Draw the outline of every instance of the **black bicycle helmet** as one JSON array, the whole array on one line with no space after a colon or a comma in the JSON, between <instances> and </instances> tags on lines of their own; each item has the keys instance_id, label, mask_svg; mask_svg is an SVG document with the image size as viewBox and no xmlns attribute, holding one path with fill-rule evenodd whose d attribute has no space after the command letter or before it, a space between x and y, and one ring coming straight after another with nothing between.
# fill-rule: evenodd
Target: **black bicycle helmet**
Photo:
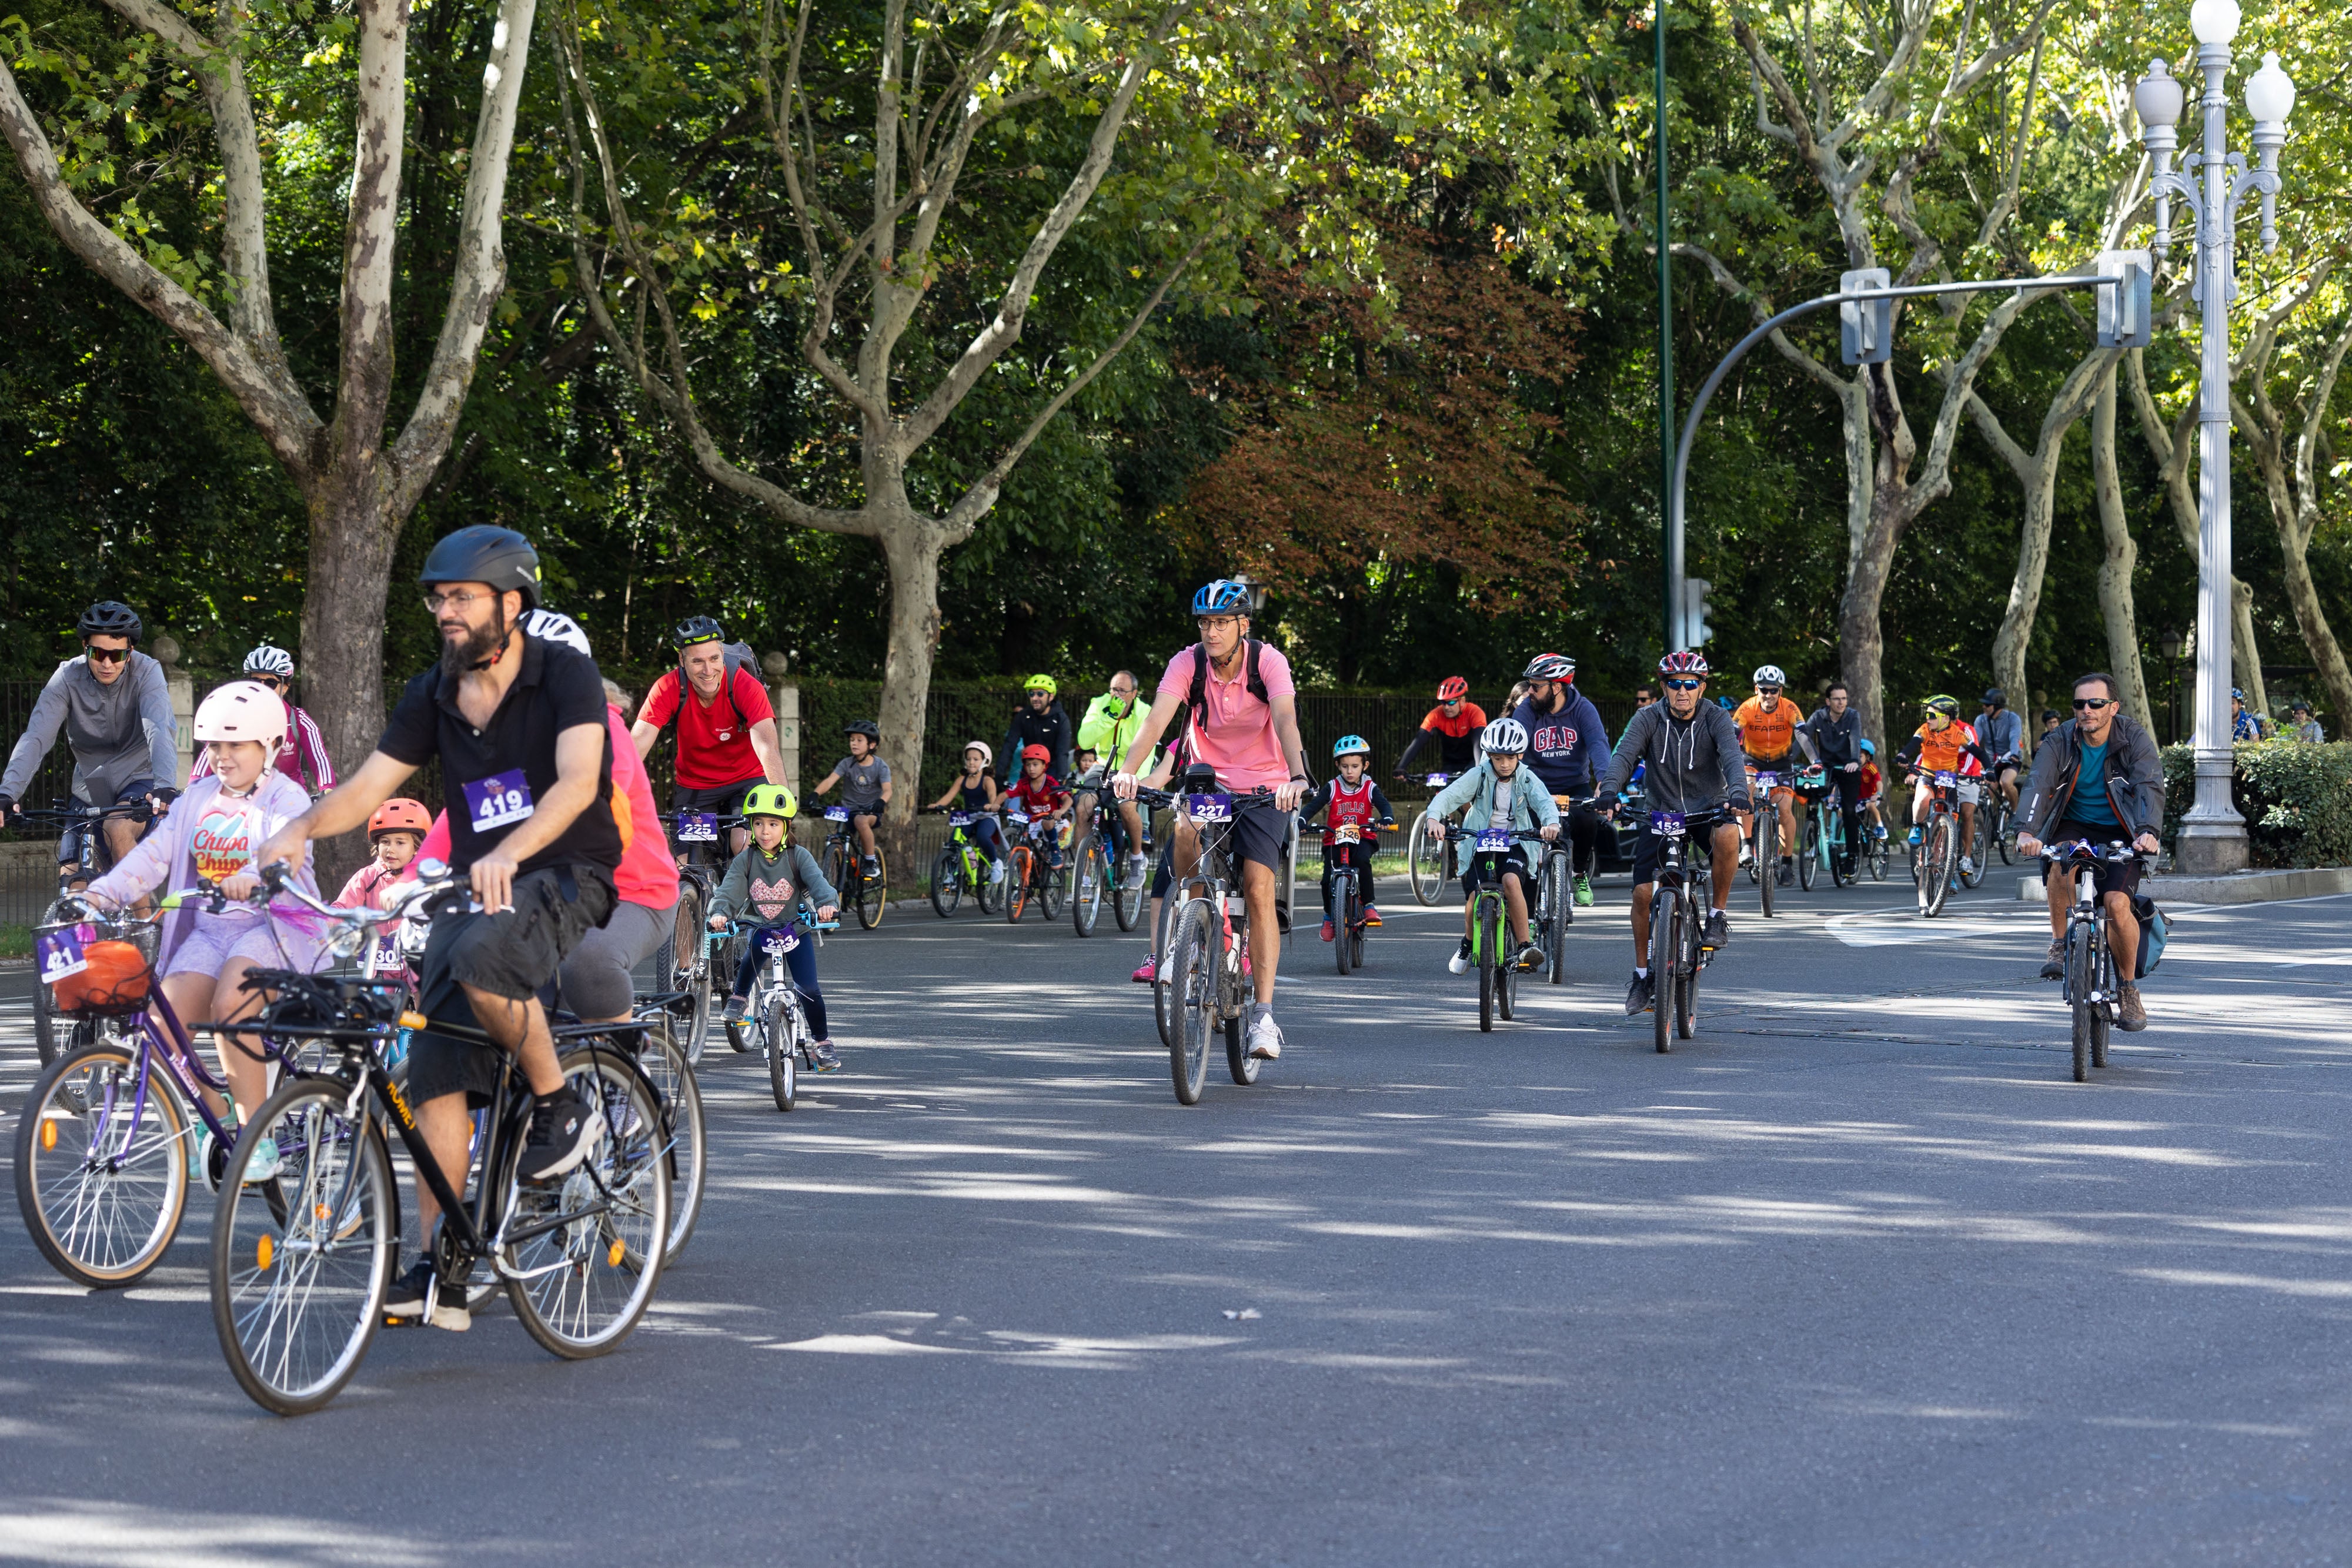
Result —
<instances>
[{"instance_id":1,"label":"black bicycle helmet","mask_svg":"<svg viewBox=\"0 0 2352 1568\"><path fill-rule=\"evenodd\" d=\"M135 643L142 637L143 624L137 612L120 601L105 601L93 603L84 612L78 622L78 633L85 638L94 635L121 636Z\"/></svg>"},{"instance_id":2,"label":"black bicycle helmet","mask_svg":"<svg viewBox=\"0 0 2352 1568\"><path fill-rule=\"evenodd\" d=\"M855 719L845 724L843 731L845 735L864 735L878 747L879 738L878 726L872 720Z\"/></svg>"},{"instance_id":3,"label":"black bicycle helmet","mask_svg":"<svg viewBox=\"0 0 2352 1568\"><path fill-rule=\"evenodd\" d=\"M707 615L695 615L678 623L670 635L674 648L682 651L688 647L701 643L724 640L723 629L718 621Z\"/></svg>"},{"instance_id":4,"label":"black bicycle helmet","mask_svg":"<svg viewBox=\"0 0 2352 1568\"><path fill-rule=\"evenodd\" d=\"M510 529L487 525L474 525L457 530L436 541L419 573L418 582L425 584L482 581L497 591L520 591L526 612L538 607L540 593L540 561L536 550L523 536Z\"/></svg>"}]
</instances>

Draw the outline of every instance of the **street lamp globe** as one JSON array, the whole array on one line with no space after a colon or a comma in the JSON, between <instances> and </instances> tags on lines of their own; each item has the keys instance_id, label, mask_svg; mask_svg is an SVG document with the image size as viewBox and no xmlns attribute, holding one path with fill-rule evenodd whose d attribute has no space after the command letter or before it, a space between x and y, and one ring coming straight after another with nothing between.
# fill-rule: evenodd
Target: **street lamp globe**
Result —
<instances>
[{"instance_id":1,"label":"street lamp globe","mask_svg":"<svg viewBox=\"0 0 2352 1568\"><path fill-rule=\"evenodd\" d=\"M2151 61L2148 72L2134 88L2134 104L2144 127L2169 129L2178 123L2184 108L2184 90L2179 81L2171 75L2167 62L2159 58Z\"/></svg>"},{"instance_id":2,"label":"street lamp globe","mask_svg":"<svg viewBox=\"0 0 2352 1568\"><path fill-rule=\"evenodd\" d=\"M2209 45L2226 45L2235 37L2241 23L2241 9L2234 0L2195 0L2190 15L2190 24L2193 34L2200 43Z\"/></svg>"},{"instance_id":3,"label":"street lamp globe","mask_svg":"<svg viewBox=\"0 0 2352 1568\"><path fill-rule=\"evenodd\" d=\"M2294 84L2281 68L2276 52L2265 52L2263 67L2249 78L2245 93L2245 101L2249 113L2259 125L2283 125L2291 113L2296 96Z\"/></svg>"}]
</instances>

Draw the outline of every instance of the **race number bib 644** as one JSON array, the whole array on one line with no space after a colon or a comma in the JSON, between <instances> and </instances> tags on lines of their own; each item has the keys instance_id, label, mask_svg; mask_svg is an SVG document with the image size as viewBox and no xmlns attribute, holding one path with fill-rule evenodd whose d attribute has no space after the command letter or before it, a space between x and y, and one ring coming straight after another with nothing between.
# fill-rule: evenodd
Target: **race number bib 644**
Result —
<instances>
[{"instance_id":1,"label":"race number bib 644","mask_svg":"<svg viewBox=\"0 0 2352 1568\"><path fill-rule=\"evenodd\" d=\"M481 779L465 782L461 787L472 827L478 831L499 828L530 818L535 810L532 793L521 769L513 769Z\"/></svg>"}]
</instances>

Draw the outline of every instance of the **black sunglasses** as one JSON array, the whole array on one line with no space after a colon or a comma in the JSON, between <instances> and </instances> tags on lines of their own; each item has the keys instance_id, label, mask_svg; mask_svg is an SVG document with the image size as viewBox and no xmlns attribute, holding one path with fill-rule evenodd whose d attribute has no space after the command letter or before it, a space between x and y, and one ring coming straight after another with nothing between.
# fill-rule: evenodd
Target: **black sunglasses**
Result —
<instances>
[{"instance_id":1,"label":"black sunglasses","mask_svg":"<svg viewBox=\"0 0 2352 1568\"><path fill-rule=\"evenodd\" d=\"M2113 705L2115 699L2100 698L2077 698L2073 700L2073 706L2077 710L2084 710L2098 711Z\"/></svg>"}]
</instances>

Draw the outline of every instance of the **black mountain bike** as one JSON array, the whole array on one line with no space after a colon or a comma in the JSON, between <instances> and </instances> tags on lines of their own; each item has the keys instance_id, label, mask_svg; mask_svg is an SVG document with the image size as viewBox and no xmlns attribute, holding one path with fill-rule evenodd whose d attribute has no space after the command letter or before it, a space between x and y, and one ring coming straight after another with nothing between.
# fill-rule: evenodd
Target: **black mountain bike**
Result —
<instances>
[{"instance_id":1,"label":"black mountain bike","mask_svg":"<svg viewBox=\"0 0 2352 1568\"><path fill-rule=\"evenodd\" d=\"M2125 841L2112 841L2105 845L2082 840L2045 845L2041 859L2044 868L2062 864L2075 888L2064 937L2063 991L2072 1017L2073 1078L2084 1082L2090 1069L2108 1066L2108 1040L2120 995L2120 981L2109 941L2107 919L2095 889L2095 873L2101 862L2119 862L2134 858L2137 852Z\"/></svg>"},{"instance_id":2,"label":"black mountain bike","mask_svg":"<svg viewBox=\"0 0 2352 1568\"><path fill-rule=\"evenodd\" d=\"M1699 977L1715 952L1702 944L1713 832L1721 813L1690 814L1654 810L1650 813L1651 831L1660 841L1658 871L1651 907L1651 975L1653 979L1654 1042L1657 1052L1667 1053L1675 1038L1688 1040L1695 1035Z\"/></svg>"},{"instance_id":3,"label":"black mountain bike","mask_svg":"<svg viewBox=\"0 0 2352 1568\"><path fill-rule=\"evenodd\" d=\"M879 924L887 902L887 862L880 843L877 841L876 873L869 877L864 870L862 852L846 806L825 807L824 816L831 827L820 857L820 866L838 893L841 906L854 911L861 928L871 930Z\"/></svg>"}]
</instances>

